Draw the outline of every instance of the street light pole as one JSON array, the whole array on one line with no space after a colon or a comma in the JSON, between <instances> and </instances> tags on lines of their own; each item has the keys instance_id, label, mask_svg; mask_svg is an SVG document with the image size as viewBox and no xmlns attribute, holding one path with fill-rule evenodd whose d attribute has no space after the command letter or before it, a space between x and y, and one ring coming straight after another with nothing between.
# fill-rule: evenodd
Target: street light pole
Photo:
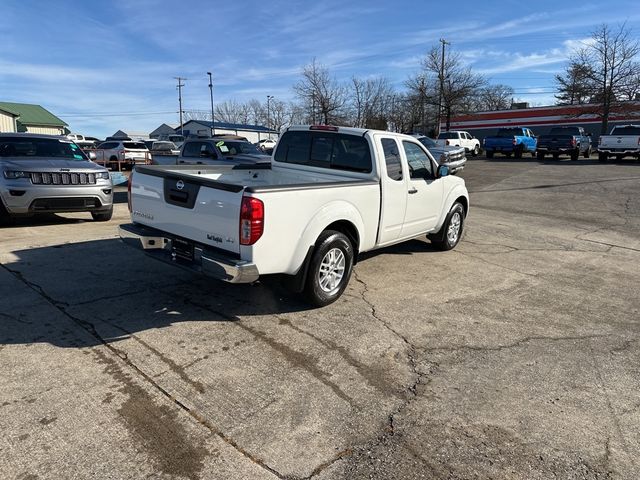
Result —
<instances>
[{"instance_id":1,"label":"street light pole","mask_svg":"<svg viewBox=\"0 0 640 480\"><path fill-rule=\"evenodd\" d=\"M207 72L209 79L210 98L211 106L211 135L213 136L215 135L214 114L213 88L212 78L212 74L211 72Z\"/></svg>"},{"instance_id":2,"label":"street light pole","mask_svg":"<svg viewBox=\"0 0 640 480\"><path fill-rule=\"evenodd\" d=\"M267 95L267 127L269 131L268 136L269 134L269 138L271 138L270 129L271 131L270 122L270 100L274 98L272 95Z\"/></svg>"}]
</instances>

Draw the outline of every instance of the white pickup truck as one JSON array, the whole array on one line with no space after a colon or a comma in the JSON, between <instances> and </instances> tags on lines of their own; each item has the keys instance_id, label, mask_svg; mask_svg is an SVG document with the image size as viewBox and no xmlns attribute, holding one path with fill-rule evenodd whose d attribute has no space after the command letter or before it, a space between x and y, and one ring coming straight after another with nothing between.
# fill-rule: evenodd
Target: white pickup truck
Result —
<instances>
[{"instance_id":1,"label":"white pickup truck","mask_svg":"<svg viewBox=\"0 0 640 480\"><path fill-rule=\"evenodd\" d=\"M605 135L600 137L598 147L600 161L606 161L610 156L614 156L619 160L626 156L633 156L640 160L640 125L625 125L621 126L615 126L611 131L610 135Z\"/></svg>"},{"instance_id":2,"label":"white pickup truck","mask_svg":"<svg viewBox=\"0 0 640 480\"><path fill-rule=\"evenodd\" d=\"M120 226L120 237L126 242L161 260L231 283L255 282L261 275L284 274L294 291L304 291L310 303L321 307L335 301L345 289L358 254L425 235L439 250L453 249L460 240L469 206L468 193L463 179L448 175L448 166L439 166L423 145L413 137L389 132L330 126L295 126L282 133L270 165L209 166L205 165L137 166L129 181L129 206L133 223Z\"/></svg>"},{"instance_id":3,"label":"white pickup truck","mask_svg":"<svg viewBox=\"0 0 640 480\"><path fill-rule=\"evenodd\" d=\"M436 140L436 144L441 147L452 146L464 147L466 152L476 156L480 153L481 148L479 140L467 132L463 131L448 131L444 132L441 132Z\"/></svg>"}]
</instances>

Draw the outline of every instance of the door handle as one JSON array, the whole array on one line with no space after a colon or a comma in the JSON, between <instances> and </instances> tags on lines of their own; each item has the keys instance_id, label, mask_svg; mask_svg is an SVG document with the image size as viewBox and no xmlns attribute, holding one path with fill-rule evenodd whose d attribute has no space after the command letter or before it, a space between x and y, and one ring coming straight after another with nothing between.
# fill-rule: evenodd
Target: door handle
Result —
<instances>
[{"instance_id":1,"label":"door handle","mask_svg":"<svg viewBox=\"0 0 640 480\"><path fill-rule=\"evenodd\" d=\"M410 194L414 194L418 192L419 191L415 188L413 188L407 192Z\"/></svg>"}]
</instances>

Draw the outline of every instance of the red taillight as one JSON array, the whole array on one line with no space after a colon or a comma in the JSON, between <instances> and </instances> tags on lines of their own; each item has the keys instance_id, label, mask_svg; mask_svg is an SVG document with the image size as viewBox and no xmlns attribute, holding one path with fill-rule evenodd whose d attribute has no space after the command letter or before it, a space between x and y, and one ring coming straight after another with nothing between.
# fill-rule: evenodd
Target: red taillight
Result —
<instances>
[{"instance_id":1,"label":"red taillight","mask_svg":"<svg viewBox=\"0 0 640 480\"><path fill-rule=\"evenodd\" d=\"M576 139L574 138L572 138L571 143L571 144L574 148L577 144Z\"/></svg>"},{"instance_id":2,"label":"red taillight","mask_svg":"<svg viewBox=\"0 0 640 480\"><path fill-rule=\"evenodd\" d=\"M243 197L242 200L240 216L240 245L252 245L259 240L263 233L264 223L264 205L262 201L256 198L250 197Z\"/></svg>"},{"instance_id":3,"label":"red taillight","mask_svg":"<svg viewBox=\"0 0 640 480\"><path fill-rule=\"evenodd\" d=\"M132 171L128 179L127 186L128 209L130 213L132 211L131 196L131 189L133 173Z\"/></svg>"},{"instance_id":4,"label":"red taillight","mask_svg":"<svg viewBox=\"0 0 640 480\"><path fill-rule=\"evenodd\" d=\"M517 139L514 138L512 141L512 143L514 146L517 145Z\"/></svg>"}]
</instances>

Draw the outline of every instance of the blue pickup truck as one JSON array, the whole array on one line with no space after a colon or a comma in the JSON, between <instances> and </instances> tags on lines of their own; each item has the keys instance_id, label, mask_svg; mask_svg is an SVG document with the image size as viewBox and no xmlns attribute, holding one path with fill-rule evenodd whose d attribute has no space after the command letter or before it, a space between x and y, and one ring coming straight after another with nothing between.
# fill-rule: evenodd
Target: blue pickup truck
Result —
<instances>
[{"instance_id":1,"label":"blue pickup truck","mask_svg":"<svg viewBox=\"0 0 640 480\"><path fill-rule=\"evenodd\" d=\"M508 157L512 155L516 158L522 158L524 153L529 153L535 157L537 146L537 140L535 135L528 128L516 127L500 128L496 135L484 138L484 148L487 158L492 158L495 153L501 153Z\"/></svg>"}]
</instances>

